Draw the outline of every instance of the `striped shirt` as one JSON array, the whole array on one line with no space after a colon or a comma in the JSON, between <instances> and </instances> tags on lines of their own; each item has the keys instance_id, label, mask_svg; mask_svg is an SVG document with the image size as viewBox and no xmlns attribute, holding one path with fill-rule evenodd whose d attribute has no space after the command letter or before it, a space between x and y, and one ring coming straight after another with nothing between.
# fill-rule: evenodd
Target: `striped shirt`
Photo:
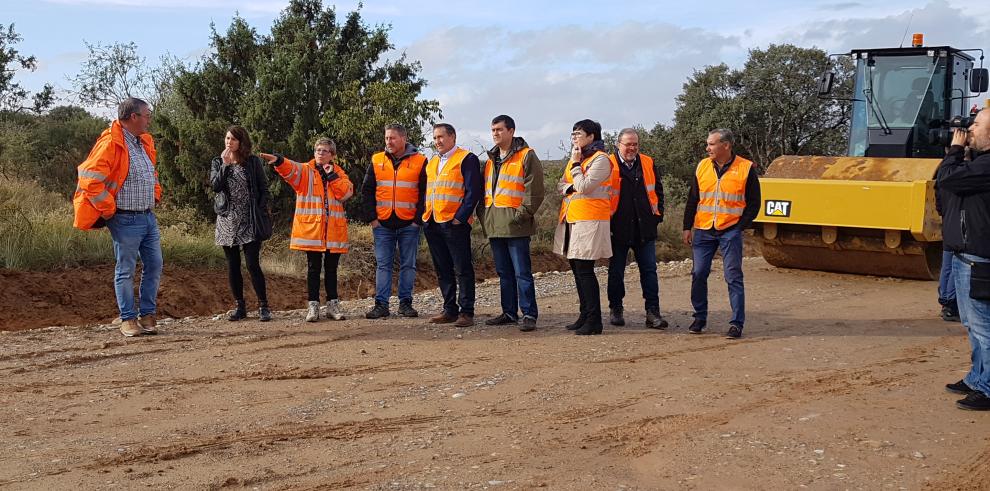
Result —
<instances>
[{"instance_id":1,"label":"striped shirt","mask_svg":"<svg viewBox=\"0 0 990 491\"><path fill-rule=\"evenodd\" d=\"M126 129L122 127L129 157L129 171L116 197L116 206L118 210L142 211L153 208L155 204L155 186L157 179L154 172L154 168L150 158L146 153L139 137L135 136Z\"/></svg>"}]
</instances>

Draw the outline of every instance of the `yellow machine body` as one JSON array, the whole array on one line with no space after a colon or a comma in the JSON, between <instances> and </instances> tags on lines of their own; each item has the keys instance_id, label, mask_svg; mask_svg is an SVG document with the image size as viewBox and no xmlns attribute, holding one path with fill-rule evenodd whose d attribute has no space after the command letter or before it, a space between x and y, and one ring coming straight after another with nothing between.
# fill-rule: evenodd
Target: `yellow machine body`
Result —
<instances>
[{"instance_id":1,"label":"yellow machine body","mask_svg":"<svg viewBox=\"0 0 990 491\"><path fill-rule=\"evenodd\" d=\"M769 263L783 267L923 279L938 279L941 254L941 221L936 211L933 175L939 163L938 159L854 157L781 156L770 165L761 181L762 206L757 221L763 242L763 254Z\"/></svg>"}]
</instances>

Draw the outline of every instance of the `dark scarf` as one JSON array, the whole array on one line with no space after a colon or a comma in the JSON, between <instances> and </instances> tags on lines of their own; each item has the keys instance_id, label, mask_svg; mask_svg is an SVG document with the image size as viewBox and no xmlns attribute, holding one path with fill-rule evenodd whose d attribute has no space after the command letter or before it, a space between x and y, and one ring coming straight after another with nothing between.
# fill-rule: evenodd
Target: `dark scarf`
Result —
<instances>
[{"instance_id":1,"label":"dark scarf","mask_svg":"<svg viewBox=\"0 0 990 491\"><path fill-rule=\"evenodd\" d=\"M591 144L587 146L582 149L582 160L586 159L597 151L605 151L605 145L603 140L594 140Z\"/></svg>"}]
</instances>

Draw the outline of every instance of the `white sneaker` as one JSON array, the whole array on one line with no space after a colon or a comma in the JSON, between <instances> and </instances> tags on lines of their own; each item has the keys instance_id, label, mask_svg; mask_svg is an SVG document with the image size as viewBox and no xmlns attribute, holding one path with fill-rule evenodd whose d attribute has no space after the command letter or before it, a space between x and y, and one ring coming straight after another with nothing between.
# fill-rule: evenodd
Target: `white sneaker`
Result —
<instances>
[{"instance_id":1,"label":"white sneaker","mask_svg":"<svg viewBox=\"0 0 990 491\"><path fill-rule=\"evenodd\" d=\"M319 318L319 301L308 301L308 307L307 314L305 320L307 322L316 322Z\"/></svg>"},{"instance_id":2,"label":"white sneaker","mask_svg":"<svg viewBox=\"0 0 990 491\"><path fill-rule=\"evenodd\" d=\"M333 299L326 302L326 315L328 319L339 320L344 320L345 317L341 310L340 305L339 299Z\"/></svg>"}]
</instances>

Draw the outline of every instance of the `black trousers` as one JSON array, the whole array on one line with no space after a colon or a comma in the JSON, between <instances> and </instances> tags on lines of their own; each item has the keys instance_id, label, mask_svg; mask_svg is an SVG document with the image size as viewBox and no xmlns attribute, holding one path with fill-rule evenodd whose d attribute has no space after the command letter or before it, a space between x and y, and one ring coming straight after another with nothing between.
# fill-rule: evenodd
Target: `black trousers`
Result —
<instances>
[{"instance_id":1,"label":"black trousers","mask_svg":"<svg viewBox=\"0 0 990 491\"><path fill-rule=\"evenodd\" d=\"M586 325L597 326L602 326L602 315L600 301L600 293L599 284L594 271L595 264L595 260L568 259L575 278L579 298L580 310L580 317L585 320Z\"/></svg>"},{"instance_id":2,"label":"black trousers","mask_svg":"<svg viewBox=\"0 0 990 491\"><path fill-rule=\"evenodd\" d=\"M426 224L424 232L437 274L439 288L444 299L443 308L444 312L454 316L461 314L474 315L475 293L475 276L471 255L471 225L467 224L456 225L451 222L439 223L431 221Z\"/></svg>"},{"instance_id":3,"label":"black trousers","mask_svg":"<svg viewBox=\"0 0 990 491\"><path fill-rule=\"evenodd\" d=\"M326 292L326 297L328 301L338 298L337 283L337 272L341 253L306 251L307 257L307 279L308 301L319 301L320 297L320 279L321 269L325 269L324 278L324 284Z\"/></svg>"},{"instance_id":4,"label":"black trousers","mask_svg":"<svg viewBox=\"0 0 990 491\"><path fill-rule=\"evenodd\" d=\"M263 242L259 240L239 246L223 246L228 268L228 278L231 291L236 301L240 303L244 303L243 280L241 269L241 257L240 250L243 249L247 267L256 296L261 304L267 304L266 281L260 265L260 250Z\"/></svg>"}]
</instances>

